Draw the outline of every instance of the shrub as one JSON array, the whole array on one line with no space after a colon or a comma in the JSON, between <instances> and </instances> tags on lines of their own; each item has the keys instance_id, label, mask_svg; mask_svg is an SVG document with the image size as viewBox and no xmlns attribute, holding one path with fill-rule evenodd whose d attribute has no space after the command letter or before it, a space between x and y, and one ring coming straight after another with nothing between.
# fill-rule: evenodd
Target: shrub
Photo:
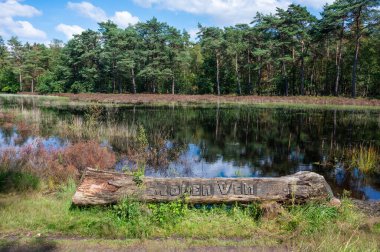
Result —
<instances>
[{"instance_id":1,"label":"shrub","mask_svg":"<svg viewBox=\"0 0 380 252\"><path fill-rule=\"evenodd\" d=\"M74 167L81 173L85 168L90 167L98 169L108 169L112 168L116 161L116 156L109 148L100 146L97 142L93 141L89 141L87 142L80 142L72 145L66 148L62 154L62 158L64 163L66 167Z\"/></svg>"},{"instance_id":2,"label":"shrub","mask_svg":"<svg viewBox=\"0 0 380 252\"><path fill-rule=\"evenodd\" d=\"M113 206L113 210L119 220L127 223L128 228L127 233L128 231L128 236L138 238L144 238L149 237L152 231L151 224L149 218L149 214L144 207L145 206L141 203L129 198L125 199L118 204Z\"/></svg>"},{"instance_id":3,"label":"shrub","mask_svg":"<svg viewBox=\"0 0 380 252\"><path fill-rule=\"evenodd\" d=\"M83 142L67 146L64 150L49 150L45 149L44 145L38 142L19 148L8 148L3 150L0 154L0 171L7 175L7 172L14 173L31 174L45 180L50 187L54 187L71 179L78 180L82 172L86 167L90 167L100 169L108 169L112 167L116 161L115 154L109 148L104 147L93 141Z\"/></svg>"},{"instance_id":4,"label":"shrub","mask_svg":"<svg viewBox=\"0 0 380 252\"><path fill-rule=\"evenodd\" d=\"M40 180L36 175L29 172L24 172L4 171L0 171L0 192L9 192L13 191L22 192L34 190L38 189L40 184Z\"/></svg>"},{"instance_id":5,"label":"shrub","mask_svg":"<svg viewBox=\"0 0 380 252\"><path fill-rule=\"evenodd\" d=\"M182 201L177 201L173 202L167 203L151 204L147 205L152 212L152 220L162 226L167 225L173 225L177 223L180 219L186 215L187 207L187 205L183 204Z\"/></svg>"}]
</instances>

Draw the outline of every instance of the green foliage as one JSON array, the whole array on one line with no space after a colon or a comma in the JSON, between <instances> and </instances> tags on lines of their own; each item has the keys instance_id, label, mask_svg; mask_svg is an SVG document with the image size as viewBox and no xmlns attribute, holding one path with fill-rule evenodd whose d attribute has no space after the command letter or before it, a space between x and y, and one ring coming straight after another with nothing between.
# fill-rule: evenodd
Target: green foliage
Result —
<instances>
[{"instance_id":1,"label":"green foliage","mask_svg":"<svg viewBox=\"0 0 380 252\"><path fill-rule=\"evenodd\" d=\"M29 172L23 172L5 171L1 171L0 169L0 193L3 192L10 192L14 191L19 192L23 192L36 190L39 188L40 184L40 178L33 174Z\"/></svg>"},{"instance_id":2,"label":"green foliage","mask_svg":"<svg viewBox=\"0 0 380 252\"><path fill-rule=\"evenodd\" d=\"M374 231L379 234L380 234L380 221L378 224L377 222L374 226Z\"/></svg>"},{"instance_id":3,"label":"green foliage","mask_svg":"<svg viewBox=\"0 0 380 252\"><path fill-rule=\"evenodd\" d=\"M257 13L251 24L240 24L224 28L199 26L198 38L196 42L190 41L189 34L154 18L123 29L110 21L100 23L98 31L88 30L75 36L65 44L59 41L54 41L48 47L42 44L23 43L13 36L8 42L8 47L0 38L0 68L17 76L17 80L2 82L0 73L0 90L9 92L37 90L42 93L63 92L79 93L84 92L132 92L205 94L204 93L225 94L306 95L345 95L375 97L379 97L380 69L380 30L378 25L379 15L379 0L341 0L324 6L319 19L312 15L306 7L296 4L291 4L285 9L277 8L274 13L267 15Z\"/></svg>"},{"instance_id":4,"label":"green foliage","mask_svg":"<svg viewBox=\"0 0 380 252\"><path fill-rule=\"evenodd\" d=\"M19 84L17 82L17 78L14 72L8 67L9 68L0 69L0 92L12 93L16 93L17 92L19 88Z\"/></svg>"},{"instance_id":5,"label":"green foliage","mask_svg":"<svg viewBox=\"0 0 380 252\"><path fill-rule=\"evenodd\" d=\"M117 204L118 205L113 206L113 210L119 220L123 221L127 224L128 228L127 232L130 237L136 237L141 238L148 237L151 233L151 224L149 221L149 216L143 204L140 203L130 198L126 198L126 199Z\"/></svg>"},{"instance_id":6,"label":"green foliage","mask_svg":"<svg viewBox=\"0 0 380 252\"><path fill-rule=\"evenodd\" d=\"M294 231L297 229L306 234L310 234L325 229L330 224L337 220L339 216L339 210L335 207L323 205L309 204L305 206L301 206L295 205L290 208L289 213L288 220L283 223L283 228L288 231Z\"/></svg>"},{"instance_id":7,"label":"green foliage","mask_svg":"<svg viewBox=\"0 0 380 252\"><path fill-rule=\"evenodd\" d=\"M133 172L133 180L138 186L142 186L143 184L143 179L145 175L145 163L138 163L138 170Z\"/></svg>"},{"instance_id":8,"label":"green foliage","mask_svg":"<svg viewBox=\"0 0 380 252\"><path fill-rule=\"evenodd\" d=\"M148 207L151 210L152 214L151 219L155 222L162 226L171 225L178 223L181 219L186 217L186 213L188 212L188 208L186 204L185 204L180 200L168 203L149 204Z\"/></svg>"},{"instance_id":9,"label":"green foliage","mask_svg":"<svg viewBox=\"0 0 380 252\"><path fill-rule=\"evenodd\" d=\"M57 81L55 78L55 74L49 71L47 71L47 72L40 76L38 80L38 84L36 88L36 91L42 94L57 93L62 93L64 90L64 86L62 81Z\"/></svg>"},{"instance_id":10,"label":"green foliage","mask_svg":"<svg viewBox=\"0 0 380 252\"><path fill-rule=\"evenodd\" d=\"M149 145L146 133L144 128L143 125L139 125L137 131L136 141L138 148L140 151L144 151L148 146Z\"/></svg>"},{"instance_id":11,"label":"green foliage","mask_svg":"<svg viewBox=\"0 0 380 252\"><path fill-rule=\"evenodd\" d=\"M354 147L349 151L349 155L351 159L350 167L357 168L364 173L369 173L380 172L380 160L379 156L380 154L378 150L374 147L372 146L367 147L362 145L358 147Z\"/></svg>"}]
</instances>

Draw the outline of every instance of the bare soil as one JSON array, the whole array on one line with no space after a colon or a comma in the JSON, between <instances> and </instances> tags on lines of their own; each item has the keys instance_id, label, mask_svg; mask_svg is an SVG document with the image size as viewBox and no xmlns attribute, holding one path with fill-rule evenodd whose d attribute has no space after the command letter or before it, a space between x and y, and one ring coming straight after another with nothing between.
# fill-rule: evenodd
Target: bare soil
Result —
<instances>
[{"instance_id":1,"label":"bare soil","mask_svg":"<svg viewBox=\"0 0 380 252\"><path fill-rule=\"evenodd\" d=\"M365 106L376 107L380 106L380 99L376 99L362 98L354 99L343 97L338 97L290 96L286 97L282 96L241 96L227 95L223 96L209 95L180 95L158 94L117 94L89 93L76 94L64 93L62 94L54 94L57 96L66 97L73 101L75 101L109 103L124 104L162 104L169 103L192 104L220 103L225 104L283 104L316 105L325 105L329 106L333 105L346 106Z\"/></svg>"},{"instance_id":2,"label":"bare soil","mask_svg":"<svg viewBox=\"0 0 380 252\"><path fill-rule=\"evenodd\" d=\"M369 217L380 217L380 201L376 201L360 200L352 199L353 202L359 210Z\"/></svg>"},{"instance_id":3,"label":"bare soil","mask_svg":"<svg viewBox=\"0 0 380 252\"><path fill-rule=\"evenodd\" d=\"M0 252L41 251L90 251L94 252L107 251L113 252L114 251L197 251L206 252L213 251L217 252L222 251L245 251L282 252L291 251L290 247L284 245L263 247L259 246L243 245L238 244L246 240L212 240L211 243L218 243L225 244L232 243L229 245L205 245L209 242L207 240L179 239L172 238L164 239L137 240L137 239L118 240L96 239L55 235L41 236L29 233L27 234L10 234L2 235L0 232Z\"/></svg>"}]
</instances>

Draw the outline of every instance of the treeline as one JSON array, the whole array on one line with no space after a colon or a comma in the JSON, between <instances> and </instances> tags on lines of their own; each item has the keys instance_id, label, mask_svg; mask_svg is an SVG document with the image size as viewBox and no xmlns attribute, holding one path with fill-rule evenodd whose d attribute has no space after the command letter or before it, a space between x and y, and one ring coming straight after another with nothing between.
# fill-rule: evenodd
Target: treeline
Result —
<instances>
[{"instance_id":1,"label":"treeline","mask_svg":"<svg viewBox=\"0 0 380 252\"><path fill-rule=\"evenodd\" d=\"M83 92L180 93L197 94L212 93L216 94L263 95L335 95L380 97L380 0L337 0L333 4L325 6L318 20L303 6L292 4L286 9L277 9L276 13L269 15L257 13L250 24L242 24L223 28L199 26L199 30L197 42L192 42L188 33L177 29L154 18L123 29L119 28L111 21L100 23L98 31L88 30L70 40L65 44L56 40L49 45L21 43L15 36L5 43L0 37L0 91L11 92L25 91L45 93L58 92Z\"/></svg>"}]
</instances>

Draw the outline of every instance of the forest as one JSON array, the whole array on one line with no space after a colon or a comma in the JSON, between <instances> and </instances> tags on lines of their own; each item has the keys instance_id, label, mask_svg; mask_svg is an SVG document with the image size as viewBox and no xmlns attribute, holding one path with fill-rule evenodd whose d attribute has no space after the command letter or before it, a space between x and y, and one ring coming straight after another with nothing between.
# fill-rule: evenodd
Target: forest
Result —
<instances>
[{"instance_id":1,"label":"forest","mask_svg":"<svg viewBox=\"0 0 380 252\"><path fill-rule=\"evenodd\" d=\"M21 42L16 36L5 41L0 37L0 92L77 93L90 92L113 93L161 93L184 94L289 95L328 95L358 97L380 97L380 0L338 0L329 5L325 5L319 17L313 16L306 7L294 4L289 5L287 9L278 9L272 14L252 13L253 18L251 24L239 24L229 27L207 27L200 24L196 40L191 40L189 34L155 18L122 29L110 21L100 23L97 31L87 30L75 36L66 43L55 39L49 44Z\"/></svg>"}]
</instances>

